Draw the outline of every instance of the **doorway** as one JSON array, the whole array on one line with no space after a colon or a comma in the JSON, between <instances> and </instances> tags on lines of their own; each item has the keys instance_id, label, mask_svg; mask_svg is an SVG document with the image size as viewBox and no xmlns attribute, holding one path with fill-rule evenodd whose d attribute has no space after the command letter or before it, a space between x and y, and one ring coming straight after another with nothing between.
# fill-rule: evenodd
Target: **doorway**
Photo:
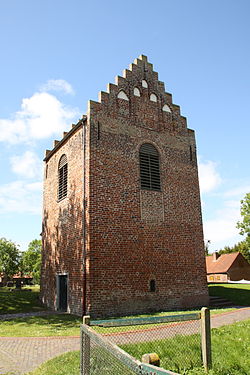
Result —
<instances>
[{"instance_id":1,"label":"doorway","mask_svg":"<svg viewBox=\"0 0 250 375\"><path fill-rule=\"evenodd\" d=\"M68 275L64 275L57 275L57 281L58 289L57 287L58 293L58 310L61 311L67 311L68 299Z\"/></svg>"}]
</instances>

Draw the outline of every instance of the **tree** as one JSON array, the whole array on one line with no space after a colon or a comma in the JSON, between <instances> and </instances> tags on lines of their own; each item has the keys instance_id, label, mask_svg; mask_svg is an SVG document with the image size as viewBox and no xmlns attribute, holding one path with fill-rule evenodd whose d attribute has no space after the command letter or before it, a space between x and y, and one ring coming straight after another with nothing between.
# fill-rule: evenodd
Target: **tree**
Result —
<instances>
[{"instance_id":1,"label":"tree","mask_svg":"<svg viewBox=\"0 0 250 375\"><path fill-rule=\"evenodd\" d=\"M225 248L221 250L220 249L219 254L238 252L242 253L242 254L247 260L250 264L250 193L247 193L244 198L241 202L241 207L240 211L242 219L242 221L237 222L237 228L240 229L240 234L242 235L246 235L246 238L242 241L238 243L231 247L227 246L223 247Z\"/></svg>"},{"instance_id":2,"label":"tree","mask_svg":"<svg viewBox=\"0 0 250 375\"><path fill-rule=\"evenodd\" d=\"M236 252L240 252L246 259L250 264L250 253L249 246L246 241L242 241L238 243L231 247L227 246L223 247L225 248L220 250L217 252L220 254L232 253Z\"/></svg>"},{"instance_id":3,"label":"tree","mask_svg":"<svg viewBox=\"0 0 250 375\"><path fill-rule=\"evenodd\" d=\"M209 246L211 242L210 240L205 240L204 244L205 254L207 257L209 254Z\"/></svg>"},{"instance_id":4,"label":"tree","mask_svg":"<svg viewBox=\"0 0 250 375\"><path fill-rule=\"evenodd\" d=\"M241 207L240 212L242 217L242 221L239 221L237 224L237 228L240 229L240 234L242 235L246 235L246 240L250 245L250 193L247 193L244 198L245 199L241 200Z\"/></svg>"},{"instance_id":5,"label":"tree","mask_svg":"<svg viewBox=\"0 0 250 375\"><path fill-rule=\"evenodd\" d=\"M240 250L249 262L250 264L250 193L247 193L244 198L241 202L241 207L240 211L242 219L242 221L237 222L237 228L240 229L240 234L242 235L246 235L246 236L245 240L239 243L240 247Z\"/></svg>"},{"instance_id":6,"label":"tree","mask_svg":"<svg viewBox=\"0 0 250 375\"><path fill-rule=\"evenodd\" d=\"M25 252L22 253L21 262L21 268L23 273L26 274L32 274L34 282L39 284L40 280L41 256L42 242L39 240L35 239L29 243L28 248Z\"/></svg>"},{"instance_id":7,"label":"tree","mask_svg":"<svg viewBox=\"0 0 250 375\"><path fill-rule=\"evenodd\" d=\"M15 273L17 273L19 269L20 257L20 252L16 244L10 241L5 238L0 238L0 271L3 275L5 280L12 277Z\"/></svg>"}]
</instances>

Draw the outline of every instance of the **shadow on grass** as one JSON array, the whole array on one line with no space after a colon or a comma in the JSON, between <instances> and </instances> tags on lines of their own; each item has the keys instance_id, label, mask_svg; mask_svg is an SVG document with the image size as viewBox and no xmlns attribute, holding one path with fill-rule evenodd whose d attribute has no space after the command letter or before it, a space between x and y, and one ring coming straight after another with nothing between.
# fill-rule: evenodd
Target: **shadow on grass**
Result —
<instances>
[{"instance_id":1,"label":"shadow on grass","mask_svg":"<svg viewBox=\"0 0 250 375\"><path fill-rule=\"evenodd\" d=\"M9 314L16 313L31 312L45 310L45 309L42 305L39 300L39 291L28 291L24 290L18 291L11 291L5 288L0 288L0 314Z\"/></svg>"},{"instance_id":2,"label":"shadow on grass","mask_svg":"<svg viewBox=\"0 0 250 375\"><path fill-rule=\"evenodd\" d=\"M227 284L211 284L213 285L209 285L209 295L212 296L216 296L223 297L233 302L234 304L244 306L250 306L250 284L243 285Z\"/></svg>"},{"instance_id":3,"label":"shadow on grass","mask_svg":"<svg viewBox=\"0 0 250 375\"><path fill-rule=\"evenodd\" d=\"M12 319L13 324L23 323L23 322L28 325L32 325L47 326L53 327L57 329L62 329L64 330L68 328L75 328L75 327L80 325L81 323L81 318L80 318L76 316L65 314L61 314L59 315L55 315L37 316L21 318Z\"/></svg>"},{"instance_id":4,"label":"shadow on grass","mask_svg":"<svg viewBox=\"0 0 250 375\"><path fill-rule=\"evenodd\" d=\"M0 336L5 337L35 337L58 336L79 336L80 330L81 318L67 314L63 315L58 315L36 316L28 317L11 319L11 320L0 321Z\"/></svg>"}]
</instances>

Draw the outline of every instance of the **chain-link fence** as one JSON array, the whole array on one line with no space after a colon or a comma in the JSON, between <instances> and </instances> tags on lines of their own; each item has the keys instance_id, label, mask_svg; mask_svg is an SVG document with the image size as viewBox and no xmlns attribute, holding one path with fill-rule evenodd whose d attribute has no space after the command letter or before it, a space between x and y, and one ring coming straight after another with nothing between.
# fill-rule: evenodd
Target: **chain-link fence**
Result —
<instances>
[{"instance_id":1,"label":"chain-link fence","mask_svg":"<svg viewBox=\"0 0 250 375\"><path fill-rule=\"evenodd\" d=\"M136 374L141 375L180 375L170 371L166 371L151 365L142 363L134 358L117 346L101 335L97 333L85 324L81 325L81 358L80 375L132 375Z\"/></svg>"},{"instance_id":2,"label":"chain-link fence","mask_svg":"<svg viewBox=\"0 0 250 375\"><path fill-rule=\"evenodd\" d=\"M98 338L104 338L111 345L115 345L118 351L122 349L129 357L137 360L137 371L138 371L138 361L151 363L159 365L159 363L154 363L154 359L159 357L160 361L160 367L169 371L173 371L181 374L190 369L197 368L209 368L211 361L210 324L209 312L205 307L201 313L188 314L142 318L115 319L109 320L90 321L88 322L94 329L88 332L95 332ZM82 375L97 374L94 369L98 366L102 366L102 370L99 374L142 374L142 372L138 372L131 366L124 367L124 363L119 356L114 356L114 351L107 350L106 346L95 343L99 340L89 339L86 335L86 328L85 333L82 338L83 351L90 359L90 372L82 372ZM87 345L85 340L90 340L86 347L91 347L91 354L83 348ZM156 352L157 356L151 354Z\"/></svg>"}]
</instances>

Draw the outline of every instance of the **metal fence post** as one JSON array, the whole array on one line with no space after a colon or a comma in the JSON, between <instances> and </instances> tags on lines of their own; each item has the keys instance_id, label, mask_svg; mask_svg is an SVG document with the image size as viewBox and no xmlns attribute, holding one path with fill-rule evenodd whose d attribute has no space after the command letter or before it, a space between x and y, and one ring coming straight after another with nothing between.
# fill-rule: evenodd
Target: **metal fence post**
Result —
<instances>
[{"instance_id":1,"label":"metal fence post","mask_svg":"<svg viewBox=\"0 0 250 375\"><path fill-rule=\"evenodd\" d=\"M82 330L81 333L81 349L80 368L80 375L90 375L90 339L87 334L85 334ZM84 316L83 319L83 324L88 325L90 324L90 316Z\"/></svg>"},{"instance_id":2,"label":"metal fence post","mask_svg":"<svg viewBox=\"0 0 250 375\"><path fill-rule=\"evenodd\" d=\"M201 334L202 352L202 356L204 368L207 373L212 366L211 343L211 337L210 316L210 312L209 308L205 307L204 306L201 310Z\"/></svg>"}]
</instances>

